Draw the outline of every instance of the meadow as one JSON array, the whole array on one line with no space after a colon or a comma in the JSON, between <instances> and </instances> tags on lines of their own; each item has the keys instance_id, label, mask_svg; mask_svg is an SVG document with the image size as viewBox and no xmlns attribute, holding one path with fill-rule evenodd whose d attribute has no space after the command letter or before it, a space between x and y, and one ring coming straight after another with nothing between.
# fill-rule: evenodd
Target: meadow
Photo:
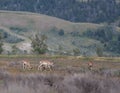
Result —
<instances>
[{"instance_id":1,"label":"meadow","mask_svg":"<svg viewBox=\"0 0 120 93\"><path fill-rule=\"evenodd\" d=\"M29 55L23 55L19 56L15 55L11 56L12 55L1 55L0 58L0 93L119 93L120 91L120 59L119 57L113 58L107 57L82 57L64 56L41 56L35 55L37 56ZM52 71L47 70L43 71L38 71L37 68L38 64L40 60L48 60L53 62L54 63L54 67ZM23 70L22 67L21 60L26 60L30 62L33 68L34 69L28 70ZM94 64L93 68L91 71L88 69L88 65L87 63L91 60Z\"/></svg>"}]
</instances>

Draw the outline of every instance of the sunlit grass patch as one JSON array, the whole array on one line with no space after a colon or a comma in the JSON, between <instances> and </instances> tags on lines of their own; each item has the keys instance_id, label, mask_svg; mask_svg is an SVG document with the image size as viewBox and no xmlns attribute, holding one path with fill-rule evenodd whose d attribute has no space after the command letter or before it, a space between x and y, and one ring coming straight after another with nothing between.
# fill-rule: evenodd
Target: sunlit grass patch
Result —
<instances>
[{"instance_id":1,"label":"sunlit grass patch","mask_svg":"<svg viewBox=\"0 0 120 93\"><path fill-rule=\"evenodd\" d=\"M120 62L120 57L95 57L94 60L97 61L109 61L107 62L111 61L116 62Z\"/></svg>"}]
</instances>

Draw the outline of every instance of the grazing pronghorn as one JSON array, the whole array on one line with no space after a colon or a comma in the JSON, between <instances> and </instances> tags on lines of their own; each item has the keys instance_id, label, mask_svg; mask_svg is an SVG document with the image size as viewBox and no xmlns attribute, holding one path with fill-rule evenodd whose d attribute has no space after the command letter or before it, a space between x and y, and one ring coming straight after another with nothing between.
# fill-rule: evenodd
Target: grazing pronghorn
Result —
<instances>
[{"instance_id":1,"label":"grazing pronghorn","mask_svg":"<svg viewBox=\"0 0 120 93\"><path fill-rule=\"evenodd\" d=\"M30 69L28 70L32 69L31 65L28 61L22 60L23 69L25 70L26 69Z\"/></svg>"},{"instance_id":2,"label":"grazing pronghorn","mask_svg":"<svg viewBox=\"0 0 120 93\"><path fill-rule=\"evenodd\" d=\"M93 62L88 62L88 69L91 70L93 69Z\"/></svg>"},{"instance_id":3,"label":"grazing pronghorn","mask_svg":"<svg viewBox=\"0 0 120 93\"><path fill-rule=\"evenodd\" d=\"M49 70L53 70L52 69L54 65L52 64L54 63L47 60L41 60L39 63L38 70L42 70L43 68L46 69L48 68Z\"/></svg>"}]
</instances>

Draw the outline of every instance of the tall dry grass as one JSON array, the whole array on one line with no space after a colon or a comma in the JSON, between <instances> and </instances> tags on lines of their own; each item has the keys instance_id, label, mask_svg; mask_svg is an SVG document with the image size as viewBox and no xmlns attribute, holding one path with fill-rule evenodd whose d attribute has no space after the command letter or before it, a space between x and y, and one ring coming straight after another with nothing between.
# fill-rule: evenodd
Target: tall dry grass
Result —
<instances>
[{"instance_id":1,"label":"tall dry grass","mask_svg":"<svg viewBox=\"0 0 120 93\"><path fill-rule=\"evenodd\" d=\"M0 93L120 93L120 79L116 78L112 78L111 76L104 76L106 75L101 76L98 74L86 73L66 75L65 76L58 74L38 74L40 73L32 74L22 74L14 76L11 74L3 70L1 70L0 73Z\"/></svg>"}]
</instances>

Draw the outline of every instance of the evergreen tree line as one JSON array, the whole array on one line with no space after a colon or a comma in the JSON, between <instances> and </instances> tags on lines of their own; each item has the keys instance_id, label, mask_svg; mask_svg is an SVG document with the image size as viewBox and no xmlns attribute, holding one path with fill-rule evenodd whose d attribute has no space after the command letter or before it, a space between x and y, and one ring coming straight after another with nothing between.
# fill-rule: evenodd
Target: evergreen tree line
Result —
<instances>
[{"instance_id":1,"label":"evergreen tree line","mask_svg":"<svg viewBox=\"0 0 120 93\"><path fill-rule=\"evenodd\" d=\"M95 23L108 22L112 22L118 19L120 14L120 3L116 2L116 0L86 0L88 1L80 0L82 1L78 0L0 0L0 9L3 10L21 11L26 11L40 13L48 15L53 16L67 20L75 22L91 22Z\"/></svg>"}]
</instances>

